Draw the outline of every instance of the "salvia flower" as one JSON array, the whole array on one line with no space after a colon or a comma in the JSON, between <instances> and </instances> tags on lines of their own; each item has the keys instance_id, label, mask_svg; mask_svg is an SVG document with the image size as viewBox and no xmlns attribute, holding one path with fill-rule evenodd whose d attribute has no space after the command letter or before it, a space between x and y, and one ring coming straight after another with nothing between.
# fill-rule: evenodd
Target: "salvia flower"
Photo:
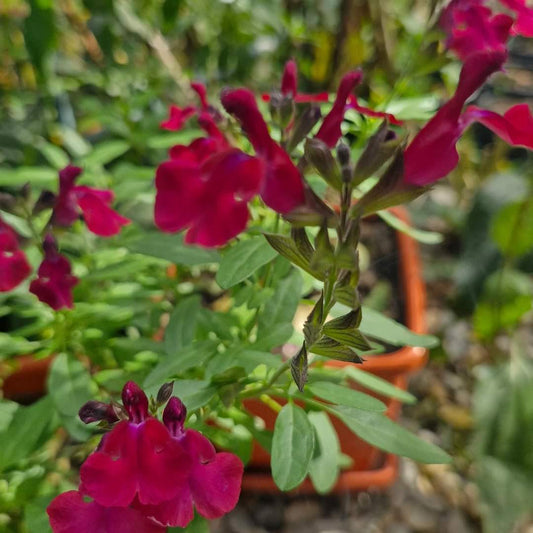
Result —
<instances>
[{"instance_id":1,"label":"salvia flower","mask_svg":"<svg viewBox=\"0 0 533 533\"><path fill-rule=\"evenodd\" d=\"M170 106L169 114L169 118L160 124L160 128L172 131L177 131L181 130L187 121L194 116L204 113L210 114L213 118L218 119L219 117L219 112L212 106L208 103L206 87L202 83L195 82L191 83L191 87L196 93L200 101L200 106L188 106L181 108L174 105Z\"/></svg>"},{"instance_id":2,"label":"salvia flower","mask_svg":"<svg viewBox=\"0 0 533 533\"><path fill-rule=\"evenodd\" d=\"M172 397L169 401L164 411L163 420L173 438L185 448L189 455L191 467L187 485L183 486L182 490L179 495L158 505L140 507L144 513L153 518L158 522L168 526L185 527L194 517L193 504L200 515L208 519L219 518L234 508L239 498L241 481L243 473L243 464L238 457L233 454L224 452L217 453L209 440L196 430L184 429L184 423L186 416L186 408L178 398Z\"/></svg>"},{"instance_id":3,"label":"salvia flower","mask_svg":"<svg viewBox=\"0 0 533 533\"><path fill-rule=\"evenodd\" d=\"M53 533L165 533L167 528L151 520L134 508L126 507L110 507L104 506L94 501L88 501L80 491L68 491L55 498L47 509Z\"/></svg>"},{"instance_id":4,"label":"salvia flower","mask_svg":"<svg viewBox=\"0 0 533 533\"><path fill-rule=\"evenodd\" d=\"M17 286L28 277L31 271L31 267L28 262L25 253L19 249L19 240L15 231L0 217L0 292L10 291Z\"/></svg>"},{"instance_id":5,"label":"salvia flower","mask_svg":"<svg viewBox=\"0 0 533 533\"><path fill-rule=\"evenodd\" d=\"M188 475L188 458L184 450L177 444L163 424L148 413L148 400L144 392L133 382L129 382L123 387L122 398L124 407L129 419L118 422L109 433L105 435L97 450L89 456L81 468L80 474L82 491L101 505L108 507L127 507L137 498L143 504L153 504L165 501L178 495Z\"/></svg>"},{"instance_id":6,"label":"salvia flower","mask_svg":"<svg viewBox=\"0 0 533 533\"><path fill-rule=\"evenodd\" d=\"M304 184L299 171L283 148L271 138L268 128L259 110L254 95L247 89L241 88L233 90L227 90L222 93L221 100L225 109L238 120L251 143L258 157L263 161L265 168L265 174L260 186L260 196L269 207L282 214L288 213L304 203Z\"/></svg>"},{"instance_id":7,"label":"salvia flower","mask_svg":"<svg viewBox=\"0 0 533 533\"><path fill-rule=\"evenodd\" d=\"M521 35L525 37L533 37L533 8L526 6L526 0L499 0L501 4L515 12L516 16L516 19L511 30L514 35Z\"/></svg>"},{"instance_id":8,"label":"salvia flower","mask_svg":"<svg viewBox=\"0 0 533 533\"><path fill-rule=\"evenodd\" d=\"M132 381L125 384L122 393L123 406L92 401L80 408L80 417L85 423L104 420L114 426L103 438L96 451L89 456L80 469L81 482L78 491L69 491L55 498L47 509L53 533L163 533L167 527L186 527L194 516L193 505L202 516L210 519L219 517L233 509L238 501L244 465L233 453L216 453L212 444L201 433L184 427L187 412L182 402L176 397L170 398L163 414L164 425L150 414L146 394ZM168 383L161 389L168 390Z\"/></svg>"},{"instance_id":9,"label":"salvia flower","mask_svg":"<svg viewBox=\"0 0 533 533\"><path fill-rule=\"evenodd\" d=\"M129 224L130 220L122 216L109 207L114 198L113 191L97 189L86 186L75 185L75 181L82 172L80 167L69 165L59 172L59 191L53 209L52 224L69 227L82 215L89 230L98 235L106 237L119 233L123 225Z\"/></svg>"},{"instance_id":10,"label":"salvia flower","mask_svg":"<svg viewBox=\"0 0 533 533\"><path fill-rule=\"evenodd\" d=\"M71 274L71 266L67 258L59 253L54 237L50 234L47 234L43 242L44 258L37 271L38 277L30 283L30 292L37 296L39 300L45 303L55 310L73 307L73 300L72 289L78 283L79 279Z\"/></svg>"}]
</instances>

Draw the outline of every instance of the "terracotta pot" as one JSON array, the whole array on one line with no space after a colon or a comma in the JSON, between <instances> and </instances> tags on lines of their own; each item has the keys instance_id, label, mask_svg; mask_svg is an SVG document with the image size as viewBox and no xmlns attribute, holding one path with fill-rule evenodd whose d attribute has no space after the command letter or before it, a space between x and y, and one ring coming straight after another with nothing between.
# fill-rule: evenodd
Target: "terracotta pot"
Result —
<instances>
[{"instance_id":1,"label":"terracotta pot","mask_svg":"<svg viewBox=\"0 0 533 533\"><path fill-rule=\"evenodd\" d=\"M342 452L350 457L353 462L351 469L342 471L332 492L358 491L371 488L385 488L391 485L397 477L398 469L397 457L385 453L358 438L337 418L331 417L338 434ZM420 262L418 244L415 240L403 233L397 231L396 236L400 262L400 283L404 293L406 326L413 331L419 333L426 333L425 313L426 297ZM383 378L403 390L407 388L408 376L426 364L428 353L426 349L417 347L405 347L393 352L368 358L362 365L357 365L357 368ZM270 455L255 442L252 457L244 476L243 489L261 492L279 492L270 475ZM263 419L267 429L273 429L277 414L265 404L255 399L247 400L245 404L250 413ZM382 397L353 383L353 387L378 397L387 405L387 416L394 420L399 417L401 406L399 401ZM294 492L302 494L315 492L310 480L306 479ZM396 208L392 212L408 224L409 220L406 210L402 208ZM353 364L339 361L330 361L326 365L340 368Z\"/></svg>"},{"instance_id":2,"label":"terracotta pot","mask_svg":"<svg viewBox=\"0 0 533 533\"><path fill-rule=\"evenodd\" d=\"M34 402L46 394L46 382L49 369L53 359L53 356L37 359L30 355L26 355L15 358L14 365L4 363L0 368L0 377L3 378L2 389L3 397L10 400L26 405Z\"/></svg>"}]
</instances>

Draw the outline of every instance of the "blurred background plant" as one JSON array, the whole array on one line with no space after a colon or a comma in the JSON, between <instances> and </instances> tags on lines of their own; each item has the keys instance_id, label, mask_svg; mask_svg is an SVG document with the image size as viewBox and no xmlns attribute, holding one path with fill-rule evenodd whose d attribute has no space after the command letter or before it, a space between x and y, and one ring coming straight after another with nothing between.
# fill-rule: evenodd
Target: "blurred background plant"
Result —
<instances>
[{"instance_id":1,"label":"blurred background plant","mask_svg":"<svg viewBox=\"0 0 533 533\"><path fill-rule=\"evenodd\" d=\"M57 171L71 160L84 167L86 183L114 189L123 214L148 227L152 216L150 197L154 169L170 146L195 138L195 132L162 133L159 128L170 103L184 104L190 100L189 79L200 79L212 87L245 84L265 93L274 87L287 57L298 57L303 91L332 90L345 70L361 65L366 73L361 94L369 104L411 121L429 118L456 83L460 65L442 52L441 33L435 28L440 3L421 0L134 0L3 0L0 9L0 189L12 193L30 181L34 194L56 187ZM481 126L474 126L459 145L462 161L447 183L441 183L410 207L417 226L443 234L443 241L426 246L426 270L433 309L433 331L443 337L443 347L433 350L429 373L458 378L440 395L420 402L420 426L440 431L457 459L454 465L465 483L477 478L482 510L465 510L472 531L478 531L481 513L484 532L505 532L527 527L533 499L533 416L532 323L533 221L531 155L520 149L510 149ZM89 350L94 363L103 367L98 385L117 391L125 379L152 367L162 345L145 339L159 336L174 302L191 292L186 278L214 260L217 252L190 252L176 238L161 244L128 229L105 244L78 230L64 236L66 251L77 259L74 271L82 280L75 293L79 303L72 312L54 314L43 305L29 305L31 296L22 290L0 296L0 363L9 367L11 356L29 353L45 356L66 349L83 357ZM43 510L50 498L41 492L43 479L65 490L68 464L50 459L54 450L31 462L24 459L50 437L58 421L49 419L51 397L24 408L5 403L0 411L0 469L15 464L0 482L0 531L47 531ZM496 76L476 99L497 109L531 97L530 49L525 38L513 40L506 81ZM81 364L58 360L54 380L68 373L78 387L54 401L62 405L55 413L74 435L87 429L67 426L80 405L92 396L92 386ZM212 312L203 327L223 329L231 325L222 313ZM24 409L26 425L10 426L17 409ZM31 228L6 216L23 237ZM425 394L422 377L413 385L420 395ZM66 436L61 434L49 446L60 447ZM37 265L37 251L27 251L30 262ZM1 436L9 426L12 446ZM453 434L442 428L443 422L453 428ZM426 233L425 240L439 240ZM422 412L430 404L431 414Z\"/></svg>"}]
</instances>

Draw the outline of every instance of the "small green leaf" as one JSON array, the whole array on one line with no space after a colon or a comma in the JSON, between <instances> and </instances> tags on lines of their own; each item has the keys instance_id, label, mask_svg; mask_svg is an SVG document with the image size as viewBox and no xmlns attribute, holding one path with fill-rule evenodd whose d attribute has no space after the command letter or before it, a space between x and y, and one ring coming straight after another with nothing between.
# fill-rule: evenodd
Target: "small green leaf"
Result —
<instances>
[{"instance_id":1,"label":"small green leaf","mask_svg":"<svg viewBox=\"0 0 533 533\"><path fill-rule=\"evenodd\" d=\"M237 243L223 256L215 279L222 289L227 289L246 279L260 267L274 259L278 255L275 251L262 236L257 236Z\"/></svg>"},{"instance_id":2,"label":"small green leaf","mask_svg":"<svg viewBox=\"0 0 533 533\"><path fill-rule=\"evenodd\" d=\"M163 357L147 377L144 383L145 387L159 386L176 375L180 374L192 367L204 365L208 359L217 353L217 342L210 341L197 342L179 351L171 356Z\"/></svg>"},{"instance_id":3,"label":"small green leaf","mask_svg":"<svg viewBox=\"0 0 533 533\"><path fill-rule=\"evenodd\" d=\"M439 233L422 230L415 228L404 222L404 221L397 217L389 211L385 210L379 210L377 213L389 226L408 235L419 242L426 244L437 244L443 241L443 235Z\"/></svg>"},{"instance_id":4,"label":"small green leaf","mask_svg":"<svg viewBox=\"0 0 533 533\"><path fill-rule=\"evenodd\" d=\"M94 149L81 159L82 166L102 166L110 162L119 157L129 150L130 146L128 142L121 140L109 140L94 147Z\"/></svg>"},{"instance_id":5,"label":"small green leaf","mask_svg":"<svg viewBox=\"0 0 533 533\"><path fill-rule=\"evenodd\" d=\"M524 254L533 248L533 199L529 198L525 200L504 206L497 214L493 222L492 227L491 236L503 254L510 257L517 257Z\"/></svg>"},{"instance_id":6,"label":"small green leaf","mask_svg":"<svg viewBox=\"0 0 533 533\"><path fill-rule=\"evenodd\" d=\"M203 265L203 264L216 263L220 260L220 256L218 252L190 245L184 244L182 235L166 234L159 232L147 232L140 238L126 245L130 251L166 260L172 263L188 266Z\"/></svg>"},{"instance_id":7,"label":"small green leaf","mask_svg":"<svg viewBox=\"0 0 533 533\"><path fill-rule=\"evenodd\" d=\"M298 247L294 240L287 236L274 234L264 234L270 244L276 251L295 265L298 266L319 280L323 280L324 275L315 269L311 268L310 263L312 256L307 253L300 247Z\"/></svg>"},{"instance_id":8,"label":"small green leaf","mask_svg":"<svg viewBox=\"0 0 533 533\"><path fill-rule=\"evenodd\" d=\"M275 483L281 490L286 491L293 489L299 485L306 477L313 454L315 441L314 430L304 410L290 402L283 407L277 417L274 429L271 460L272 475Z\"/></svg>"},{"instance_id":9,"label":"small green leaf","mask_svg":"<svg viewBox=\"0 0 533 533\"><path fill-rule=\"evenodd\" d=\"M339 360L357 363L361 363L363 361L359 355L349 347L344 345L333 339L323 335L319 340L309 347L309 351L318 355Z\"/></svg>"},{"instance_id":10,"label":"small green leaf","mask_svg":"<svg viewBox=\"0 0 533 533\"><path fill-rule=\"evenodd\" d=\"M54 410L51 398L45 397L36 403L28 407L21 407L16 411L10 424L0 435L0 471L26 458L35 451L40 441L42 436L50 427Z\"/></svg>"},{"instance_id":11,"label":"small green leaf","mask_svg":"<svg viewBox=\"0 0 533 533\"><path fill-rule=\"evenodd\" d=\"M62 149L58 146L47 141L43 138L40 138L36 144L36 146L43 155L47 160L51 166L58 170L61 170L69 164L70 159L67 153Z\"/></svg>"},{"instance_id":12,"label":"small green leaf","mask_svg":"<svg viewBox=\"0 0 533 533\"><path fill-rule=\"evenodd\" d=\"M428 348L432 348L439 345L439 339L432 335L423 335L415 333L392 319L370 308L363 306L363 317L359 328L361 332L370 337L387 342L387 343L398 346L416 346Z\"/></svg>"},{"instance_id":13,"label":"small green leaf","mask_svg":"<svg viewBox=\"0 0 533 533\"><path fill-rule=\"evenodd\" d=\"M375 446L387 452L407 457L419 462L434 464L449 463L451 459L449 455L435 445L423 440L388 418L384 415L343 406L339 406L328 410L337 416L356 434L362 439Z\"/></svg>"},{"instance_id":14,"label":"small green leaf","mask_svg":"<svg viewBox=\"0 0 533 533\"><path fill-rule=\"evenodd\" d=\"M194 337L198 315L201 305L201 297L196 294L179 302L171 313L168 325L165 330L164 339L165 350L168 355L173 355L179 350L191 344Z\"/></svg>"},{"instance_id":15,"label":"small green leaf","mask_svg":"<svg viewBox=\"0 0 533 533\"><path fill-rule=\"evenodd\" d=\"M298 388L303 393L305 383L307 382L308 372L308 361L306 348L304 344L300 350L291 360L290 366L291 372L292 377Z\"/></svg>"},{"instance_id":16,"label":"small green leaf","mask_svg":"<svg viewBox=\"0 0 533 533\"><path fill-rule=\"evenodd\" d=\"M47 386L50 396L57 410L62 414L67 416L76 417L79 410L82 405L92 398L94 390L91 378L89 372L80 361L69 357L64 353L55 357L51 366Z\"/></svg>"},{"instance_id":17,"label":"small green leaf","mask_svg":"<svg viewBox=\"0 0 533 533\"><path fill-rule=\"evenodd\" d=\"M324 381L322 382L314 382L308 385L308 389L313 394L331 403L348 406L364 410L378 412L384 412L387 408L381 401L360 391L354 390L346 386L342 386L334 383Z\"/></svg>"},{"instance_id":18,"label":"small green leaf","mask_svg":"<svg viewBox=\"0 0 533 533\"><path fill-rule=\"evenodd\" d=\"M404 403L411 404L417 402L416 397L408 392L398 388L387 381L370 373L352 366L346 366L344 369L346 376L368 389L388 397L396 399Z\"/></svg>"},{"instance_id":19,"label":"small green leaf","mask_svg":"<svg viewBox=\"0 0 533 533\"><path fill-rule=\"evenodd\" d=\"M317 411L308 413L308 418L315 429L316 444L315 445L315 453L309 468L309 475L314 486L319 494L324 494L330 491L335 484L339 473L339 457L341 452L337 434L333 426L329 417L326 413Z\"/></svg>"},{"instance_id":20,"label":"small green leaf","mask_svg":"<svg viewBox=\"0 0 533 533\"><path fill-rule=\"evenodd\" d=\"M0 433L4 431L8 427L12 420L15 415L15 413L20 406L15 402L10 401L6 400L0 400Z\"/></svg>"}]
</instances>

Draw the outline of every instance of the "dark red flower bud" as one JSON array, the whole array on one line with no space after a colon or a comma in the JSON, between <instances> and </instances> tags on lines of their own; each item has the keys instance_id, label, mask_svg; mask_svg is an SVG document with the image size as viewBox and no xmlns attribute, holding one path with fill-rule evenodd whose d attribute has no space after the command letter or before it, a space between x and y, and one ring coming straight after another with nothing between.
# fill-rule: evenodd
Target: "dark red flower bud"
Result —
<instances>
[{"instance_id":1,"label":"dark red flower bud","mask_svg":"<svg viewBox=\"0 0 533 533\"><path fill-rule=\"evenodd\" d=\"M187 414L187 409L181 400L176 397L171 397L163 413L163 422L173 437L178 437L183 433L183 429Z\"/></svg>"},{"instance_id":2,"label":"dark red flower bud","mask_svg":"<svg viewBox=\"0 0 533 533\"><path fill-rule=\"evenodd\" d=\"M285 64L281 85L281 94L291 96L293 99L297 93L297 66L295 61L292 59Z\"/></svg>"},{"instance_id":3,"label":"dark red flower bud","mask_svg":"<svg viewBox=\"0 0 533 533\"><path fill-rule=\"evenodd\" d=\"M148 409L148 399L146 395L138 385L131 380L124 385L122 392L122 398L123 404L132 422L139 423L145 420L149 416Z\"/></svg>"},{"instance_id":4,"label":"dark red flower bud","mask_svg":"<svg viewBox=\"0 0 533 533\"><path fill-rule=\"evenodd\" d=\"M156 400L158 405L162 405L166 403L172 395L174 382L172 382L174 381L163 384L158 391Z\"/></svg>"},{"instance_id":5,"label":"dark red flower bud","mask_svg":"<svg viewBox=\"0 0 533 533\"><path fill-rule=\"evenodd\" d=\"M78 414L80 419L86 424L103 420L112 423L117 422L119 419L112 405L98 401L92 400L84 404L80 409Z\"/></svg>"}]
</instances>

